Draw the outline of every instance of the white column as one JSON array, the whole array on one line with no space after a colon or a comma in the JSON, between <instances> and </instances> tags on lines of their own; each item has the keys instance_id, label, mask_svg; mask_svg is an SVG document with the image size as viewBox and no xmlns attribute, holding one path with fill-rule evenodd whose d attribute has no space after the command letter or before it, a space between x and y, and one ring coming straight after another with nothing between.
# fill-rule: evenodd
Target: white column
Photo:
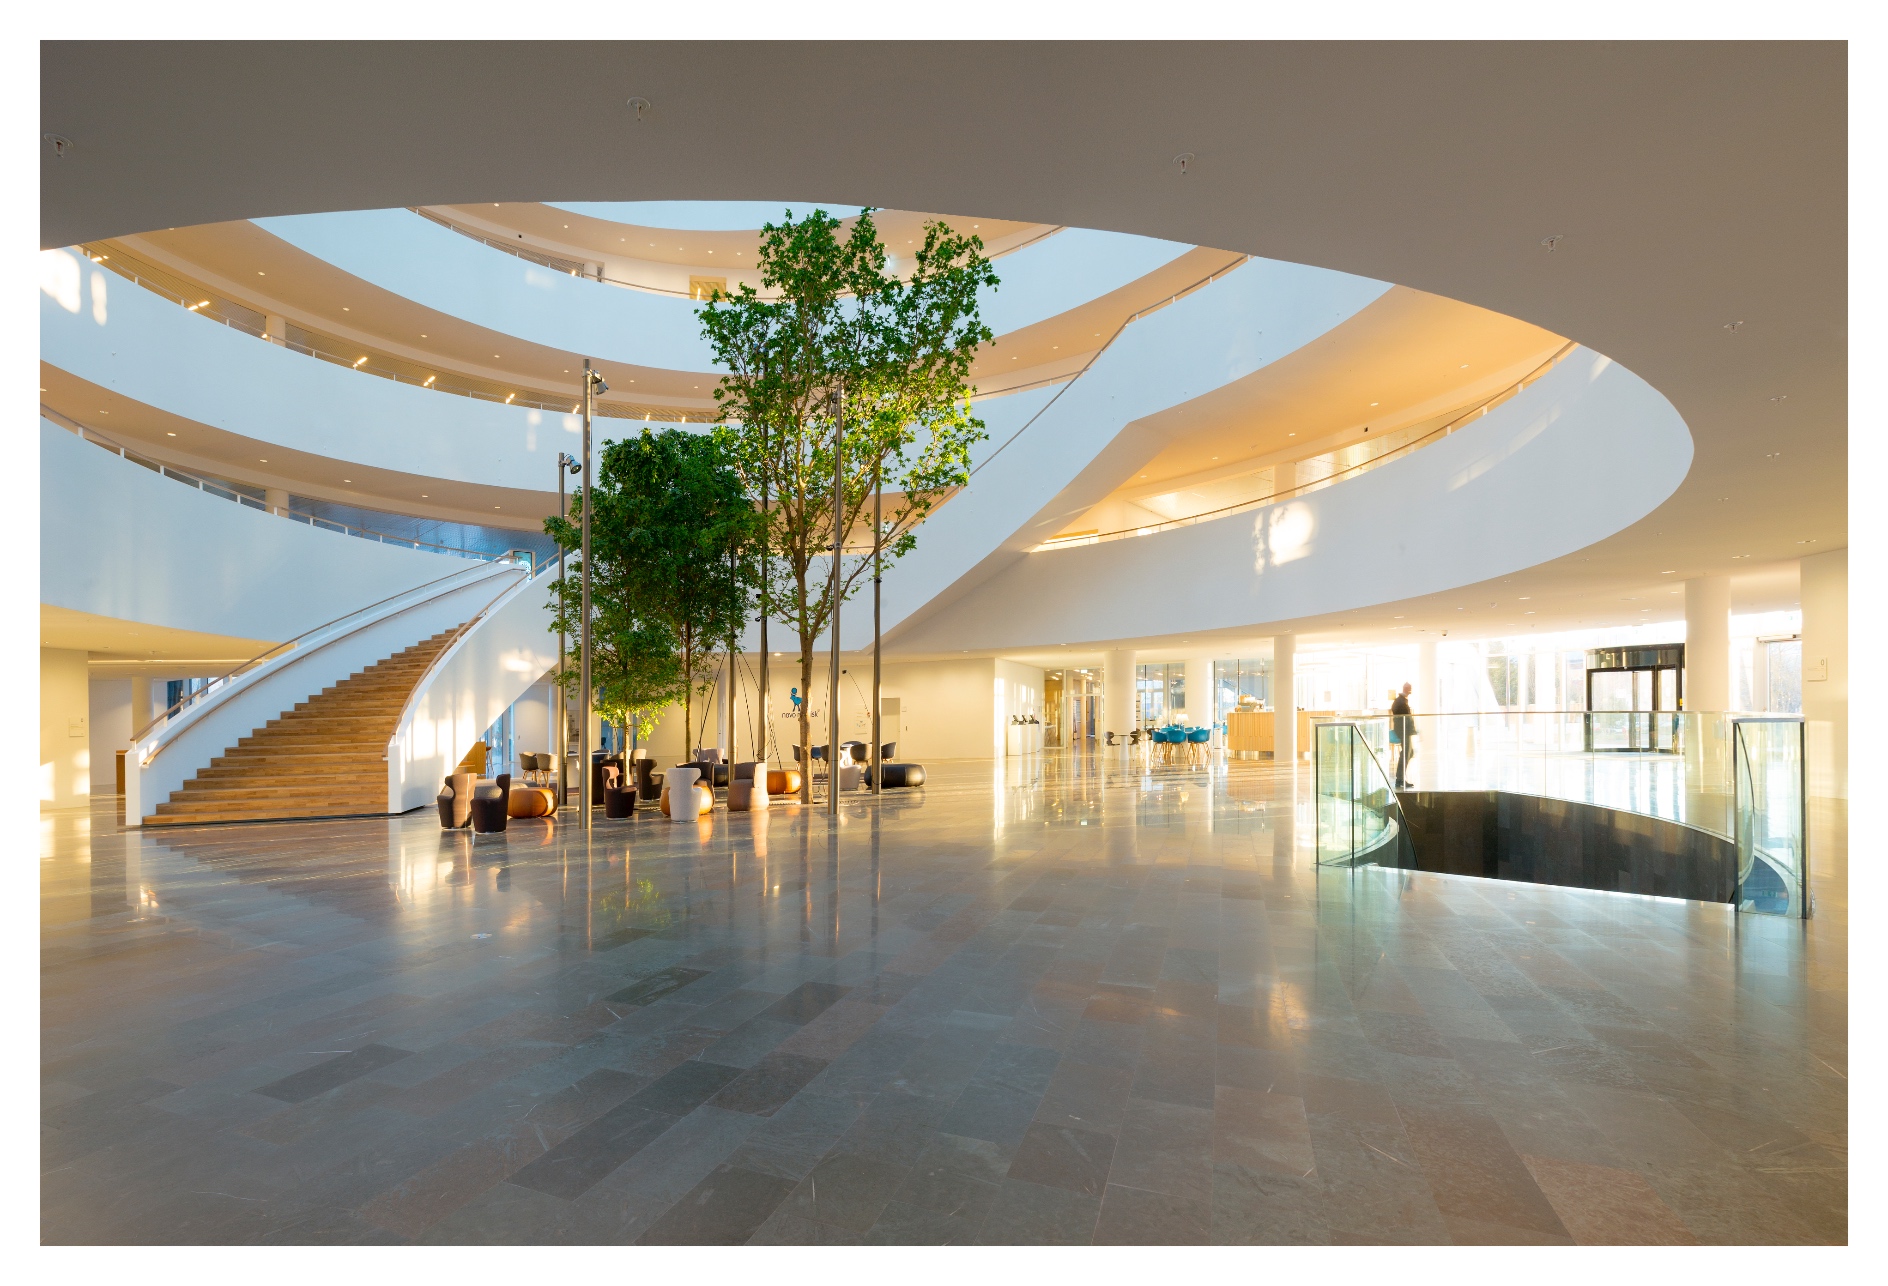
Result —
<instances>
[{"instance_id":1,"label":"white column","mask_svg":"<svg viewBox=\"0 0 1888 1286\"><path fill-rule=\"evenodd\" d=\"M286 341L286 319L280 315L265 314L265 336L268 342L280 346L284 346Z\"/></svg>"},{"instance_id":2,"label":"white column","mask_svg":"<svg viewBox=\"0 0 1888 1286\"><path fill-rule=\"evenodd\" d=\"M281 513L287 511L289 504L289 495L285 489L275 488L265 488L264 502L271 513Z\"/></svg>"},{"instance_id":3,"label":"white column","mask_svg":"<svg viewBox=\"0 0 1888 1286\"><path fill-rule=\"evenodd\" d=\"M1439 688L1439 671L1437 655L1437 641L1426 640L1419 643L1417 687L1411 702L1412 711L1424 713L1443 713L1443 705Z\"/></svg>"},{"instance_id":4,"label":"white column","mask_svg":"<svg viewBox=\"0 0 1888 1286\"><path fill-rule=\"evenodd\" d=\"M1271 680L1274 712L1274 762L1295 764L1298 755L1297 736L1297 704L1295 698L1295 635L1280 635L1273 638L1273 660Z\"/></svg>"},{"instance_id":5,"label":"white column","mask_svg":"<svg viewBox=\"0 0 1888 1286\"><path fill-rule=\"evenodd\" d=\"M1730 706L1730 643L1729 639L1730 585L1729 576L1710 576L1685 581L1686 638L1684 704L1687 711L1725 712Z\"/></svg>"},{"instance_id":6,"label":"white column","mask_svg":"<svg viewBox=\"0 0 1888 1286\"><path fill-rule=\"evenodd\" d=\"M1800 590L1802 613L1802 709L1806 727L1810 795L1848 799L1848 550L1842 549L1800 560Z\"/></svg>"},{"instance_id":7,"label":"white column","mask_svg":"<svg viewBox=\"0 0 1888 1286\"><path fill-rule=\"evenodd\" d=\"M1134 711L1135 653L1128 649L1115 649L1104 653L1103 672L1103 698L1101 716L1097 730L1097 742L1106 745L1105 731L1117 733L1117 741L1125 742L1127 733L1135 726Z\"/></svg>"},{"instance_id":8,"label":"white column","mask_svg":"<svg viewBox=\"0 0 1888 1286\"><path fill-rule=\"evenodd\" d=\"M1210 726L1214 721L1216 712L1213 696L1213 662L1211 658L1187 658L1184 663L1187 722L1194 726Z\"/></svg>"}]
</instances>

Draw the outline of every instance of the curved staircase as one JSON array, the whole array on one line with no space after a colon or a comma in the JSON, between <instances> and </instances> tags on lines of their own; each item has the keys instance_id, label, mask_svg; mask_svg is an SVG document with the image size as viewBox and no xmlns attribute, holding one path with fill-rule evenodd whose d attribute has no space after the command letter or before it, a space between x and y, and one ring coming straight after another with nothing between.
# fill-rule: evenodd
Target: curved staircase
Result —
<instances>
[{"instance_id":1,"label":"curved staircase","mask_svg":"<svg viewBox=\"0 0 1888 1286\"><path fill-rule=\"evenodd\" d=\"M148 826L386 814L388 807L388 748L410 696L433 663L465 627L459 626L431 636L332 685L247 735L184 782L142 822Z\"/></svg>"}]
</instances>

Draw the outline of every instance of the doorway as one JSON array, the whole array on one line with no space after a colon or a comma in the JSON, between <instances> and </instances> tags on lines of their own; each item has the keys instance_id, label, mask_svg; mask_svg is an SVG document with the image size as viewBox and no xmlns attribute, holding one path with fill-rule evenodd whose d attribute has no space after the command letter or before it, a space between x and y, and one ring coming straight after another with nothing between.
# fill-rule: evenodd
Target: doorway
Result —
<instances>
[{"instance_id":1,"label":"doorway","mask_svg":"<svg viewBox=\"0 0 1888 1286\"><path fill-rule=\"evenodd\" d=\"M1684 644L1596 649L1587 653L1585 747L1588 752L1678 753L1681 749Z\"/></svg>"}]
</instances>

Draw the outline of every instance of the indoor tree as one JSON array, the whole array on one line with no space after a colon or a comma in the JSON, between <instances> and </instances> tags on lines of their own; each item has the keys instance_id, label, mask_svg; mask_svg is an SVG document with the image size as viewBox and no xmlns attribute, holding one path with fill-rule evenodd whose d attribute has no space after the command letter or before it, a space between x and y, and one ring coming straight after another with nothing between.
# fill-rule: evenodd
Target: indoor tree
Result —
<instances>
[{"instance_id":1,"label":"indoor tree","mask_svg":"<svg viewBox=\"0 0 1888 1286\"><path fill-rule=\"evenodd\" d=\"M661 675L683 707L685 742L694 739L693 700L713 682L712 653L733 646L747 618L751 600L751 560L747 554L757 520L731 461L731 437L726 432L644 431L637 437L612 442L604 451L591 489L594 638L601 637L604 621L620 621L624 641L642 649L631 654L650 680ZM581 549L581 494L569 519L547 519L545 528L566 550ZM574 633L580 584L574 568L559 589ZM673 666L673 679L655 661L664 647ZM593 685L600 690L598 651L593 642Z\"/></svg>"},{"instance_id":2,"label":"indoor tree","mask_svg":"<svg viewBox=\"0 0 1888 1286\"><path fill-rule=\"evenodd\" d=\"M758 263L766 296L745 283L732 296L717 296L697 313L725 375L714 394L731 425L732 460L761 513L760 604L767 618L784 620L798 636L800 689L811 694L815 641L873 563L874 552L896 560L915 546L915 528L940 500L969 479L970 449L985 433L971 406L970 365L979 347L994 338L978 313L978 290L998 283L979 239L932 221L907 273L893 273L869 212L863 210L849 233L824 209L763 227ZM894 494L882 526L868 518L866 506L881 483ZM799 704L799 745L811 746L809 703ZM850 556L833 568L834 532L843 532ZM801 797L811 800L810 773Z\"/></svg>"}]
</instances>

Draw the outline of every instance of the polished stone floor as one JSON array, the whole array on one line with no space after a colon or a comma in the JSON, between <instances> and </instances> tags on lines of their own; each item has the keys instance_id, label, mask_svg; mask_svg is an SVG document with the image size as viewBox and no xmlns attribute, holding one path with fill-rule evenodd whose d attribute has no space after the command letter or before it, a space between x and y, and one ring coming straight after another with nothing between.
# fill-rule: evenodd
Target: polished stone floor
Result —
<instances>
[{"instance_id":1,"label":"polished stone floor","mask_svg":"<svg viewBox=\"0 0 1888 1286\"><path fill-rule=\"evenodd\" d=\"M793 806L678 826L644 815L583 834L569 821L515 821L502 837L441 832L433 816L123 833L110 802L42 817L42 1238L49 1243L1836 1243L1847 1241L1846 912L1843 826L1823 816L1817 918L1807 924L1738 917L1718 906L1382 870L1317 872L1310 859L1308 780L1267 764L1141 772L1052 755L1021 762L938 764L924 789L849 803L838 822Z\"/></svg>"}]
</instances>

